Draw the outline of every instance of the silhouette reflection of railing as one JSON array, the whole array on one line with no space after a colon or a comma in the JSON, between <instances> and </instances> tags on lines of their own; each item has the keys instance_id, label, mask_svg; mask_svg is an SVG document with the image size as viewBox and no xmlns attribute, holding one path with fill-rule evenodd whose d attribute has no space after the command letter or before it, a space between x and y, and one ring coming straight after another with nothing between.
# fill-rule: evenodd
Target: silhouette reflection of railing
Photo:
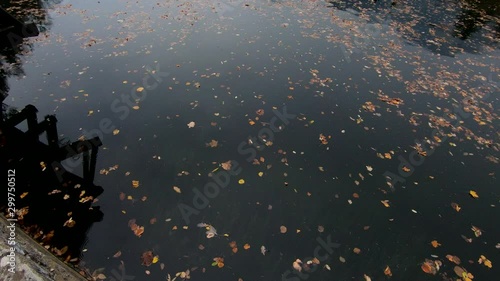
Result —
<instances>
[{"instance_id":1,"label":"silhouette reflection of railing","mask_svg":"<svg viewBox=\"0 0 500 281\"><path fill-rule=\"evenodd\" d=\"M0 122L0 155L2 166L15 171L16 218L22 228L54 253L67 261L78 262L83 247L86 242L86 234L94 222L102 221L103 215L98 206L93 208L92 204L103 191L101 187L93 184L98 148L102 143L98 137L88 140L79 140L60 147L57 129L57 120L55 116L49 114L39 123L37 119L37 109L31 105L27 105L23 110ZM65 170L61 162L83 153L83 178L70 171ZM24 132L16 127L26 120L28 129ZM47 138L47 144L40 141L39 136L45 132ZM5 206L0 207L9 219Z\"/></svg>"}]
</instances>

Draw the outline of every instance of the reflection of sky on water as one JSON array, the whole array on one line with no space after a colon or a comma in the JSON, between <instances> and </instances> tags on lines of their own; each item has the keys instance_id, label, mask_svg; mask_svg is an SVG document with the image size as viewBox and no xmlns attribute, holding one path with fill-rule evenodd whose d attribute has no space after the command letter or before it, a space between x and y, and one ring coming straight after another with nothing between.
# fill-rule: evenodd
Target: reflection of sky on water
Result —
<instances>
[{"instance_id":1,"label":"reflection of sky on water","mask_svg":"<svg viewBox=\"0 0 500 281\"><path fill-rule=\"evenodd\" d=\"M494 91L490 80L497 76L498 53L495 40L499 25L485 16L481 23L476 14L449 4L423 1L391 5L389 1L334 4L317 1L259 1L222 4L168 1L160 3L101 1L100 3L64 2L49 11L53 21L47 33L36 39L32 53L23 57L24 79L9 79L10 94L5 103L20 108L29 103L35 104L41 112L58 114L60 133L72 140L99 127L100 119L109 118L120 134L103 134L104 149L100 152L97 170L119 164L119 169L96 179L106 191L98 198L105 220L93 226L84 259L90 267L118 268L119 259L109 258L120 249L128 276L134 274L139 280L160 279L190 267L207 267L205 275L199 269L192 274L193 279L202 278L275 280L292 265L295 259L310 256L318 236L330 235L342 246L326 261L335 271L321 270L310 276L316 279L361 277L363 272L379 280L387 263L401 279L425 278L418 265L433 254L443 257L450 252L465 260L478 258L480 253L493 259L495 252L493 234L500 232L483 213L495 214L495 178L487 175L498 167L484 159L489 155L497 156L498 137L495 133L495 121L481 127L472 117L463 123L479 136L495 140L494 148L488 148L461 132L449 140L458 146L444 144L393 193L383 194L388 187L382 173L397 170L398 156L407 157L416 141L432 141L428 120L461 103L463 90L477 99L482 108L498 99L494 94L489 101L481 101L475 91ZM192 187L202 188L211 179L206 175L220 163L232 159L243 167L244 187L237 184L239 177L194 218L188 230L182 230L183 222L177 207L178 202L189 204L193 198ZM262 108L266 113L260 121L270 122L273 106L279 110L286 105L287 111L300 116L275 135L274 144L258 154L266 159L262 165L253 165L237 152L237 145L258 133L262 125L249 126L248 119L255 119L255 110ZM146 98L124 119L111 107L114 101L123 107L122 97L127 96L148 76L147 68L170 73L152 90L147 90ZM153 264L150 277L145 276L138 257L146 250L153 250L167 267L163 272ZM474 236L469 230L471 222L485 229L484 240L489 244L466 245L460 235ZM405 105L394 107L378 101L379 90L391 97L403 98ZM198 221L214 225L220 236L207 241L204 229L195 228ZM146 228L143 237L138 238L126 227L130 218ZM209 266L215 256L225 256L226 267L220 270ZM485 268L466 265L479 279L487 279ZM316 141L320 133L332 136L328 150ZM466 194L470 188L479 189L482 201L471 201ZM318 79L332 78L325 86L311 82L313 69L318 70ZM377 105L376 115L364 111L361 107L367 100ZM376 158L376 152L385 153L395 151L393 161ZM233 256L227 244L234 239L241 251ZM464 210L458 214L449 206L451 202L458 202ZM278 149L286 151L289 165L283 165ZM445 246L434 250L427 244L436 239ZM205 145L212 139L219 140L219 147L212 149ZM279 233L279 225L286 225L290 231L285 236ZM135 199L119 201L120 191ZM259 250L263 244L271 251L264 257ZM389 199L392 207L385 209L379 201ZM132 189L131 180L140 180L140 188ZM409 126L409 117L414 117L420 126ZM361 256L351 253L355 246L363 250ZM317 233L317 225L325 226L325 235ZM373 177L366 170L365 165L374 166ZM180 195L171 190L174 185L183 189ZM252 245L248 252L240 248L246 243ZM442 270L452 276L451 264ZM442 92L449 93L448 99L434 94ZM437 91L436 85L444 85L447 91ZM192 121L197 123L191 130L185 125ZM148 223L153 216L158 220L154 226ZM348 263L339 263L339 256L345 257ZM188 171L190 176L177 176L182 171ZM353 192L361 194L359 199L352 199ZM475 156L462 156L472 151Z\"/></svg>"}]
</instances>

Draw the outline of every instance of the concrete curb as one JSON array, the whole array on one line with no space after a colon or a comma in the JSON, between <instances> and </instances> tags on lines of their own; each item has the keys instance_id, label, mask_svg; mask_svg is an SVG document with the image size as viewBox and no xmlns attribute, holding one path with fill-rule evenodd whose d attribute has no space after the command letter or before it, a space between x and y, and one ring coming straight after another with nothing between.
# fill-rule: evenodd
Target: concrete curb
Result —
<instances>
[{"instance_id":1,"label":"concrete curb","mask_svg":"<svg viewBox=\"0 0 500 281\"><path fill-rule=\"evenodd\" d=\"M4 216L0 214L0 280L5 281L67 281L65 280L83 281L87 280L72 268L60 260L47 250L22 231L20 227L16 225L15 234L15 245L8 245L10 230L7 228L10 224ZM15 250L15 268L14 272L10 271L9 258L12 246Z\"/></svg>"}]
</instances>

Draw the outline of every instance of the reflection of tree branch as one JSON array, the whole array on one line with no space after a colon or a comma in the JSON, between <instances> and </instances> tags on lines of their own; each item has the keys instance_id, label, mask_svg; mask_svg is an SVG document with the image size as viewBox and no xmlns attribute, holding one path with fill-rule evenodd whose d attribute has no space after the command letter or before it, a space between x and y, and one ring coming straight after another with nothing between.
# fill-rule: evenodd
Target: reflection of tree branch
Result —
<instances>
[{"instance_id":1,"label":"reflection of tree branch","mask_svg":"<svg viewBox=\"0 0 500 281\"><path fill-rule=\"evenodd\" d=\"M476 1L472 1L468 0L462 9L461 8L460 14L457 18L457 22L455 26L454 36L464 40L468 39L472 34L479 31L484 25L488 23L488 16L495 18L500 14L500 6L496 1L488 0ZM496 26L496 31L500 30L500 22L497 21Z\"/></svg>"},{"instance_id":2,"label":"reflection of tree branch","mask_svg":"<svg viewBox=\"0 0 500 281\"><path fill-rule=\"evenodd\" d=\"M472 34L479 30L483 23L482 16L475 7L470 8L463 8L460 13L460 14L457 18L457 22L455 26L454 36L464 40L468 39Z\"/></svg>"},{"instance_id":3,"label":"reflection of tree branch","mask_svg":"<svg viewBox=\"0 0 500 281\"><path fill-rule=\"evenodd\" d=\"M33 50L33 44L26 40L19 42L13 42L12 38L4 38L5 36L0 37L0 103L4 101L8 94L9 88L7 81L9 77L17 76L17 77L25 75L22 65L22 55ZM30 21L41 27L41 28L47 31L52 24L52 22L47 9L63 1L61 0L42 0L20 1L8 1L0 0L0 6L9 12L18 19L23 22ZM2 104L2 118L8 113L7 107ZM2 23L0 20L0 30L2 27Z\"/></svg>"}]
</instances>

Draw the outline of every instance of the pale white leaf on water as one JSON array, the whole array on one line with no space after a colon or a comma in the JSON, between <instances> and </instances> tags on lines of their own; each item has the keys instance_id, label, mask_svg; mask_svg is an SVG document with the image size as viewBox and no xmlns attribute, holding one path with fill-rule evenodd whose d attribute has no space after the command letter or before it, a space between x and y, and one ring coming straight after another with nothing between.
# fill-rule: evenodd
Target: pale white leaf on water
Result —
<instances>
[{"instance_id":1,"label":"pale white leaf on water","mask_svg":"<svg viewBox=\"0 0 500 281\"><path fill-rule=\"evenodd\" d=\"M267 251L266 247L265 246L261 246L260 251L261 249L261 253L265 256L265 255Z\"/></svg>"},{"instance_id":2,"label":"pale white leaf on water","mask_svg":"<svg viewBox=\"0 0 500 281\"><path fill-rule=\"evenodd\" d=\"M294 269L300 272L301 272L302 268L301 266L302 262L300 259L296 259L293 263L292 265Z\"/></svg>"}]
</instances>

